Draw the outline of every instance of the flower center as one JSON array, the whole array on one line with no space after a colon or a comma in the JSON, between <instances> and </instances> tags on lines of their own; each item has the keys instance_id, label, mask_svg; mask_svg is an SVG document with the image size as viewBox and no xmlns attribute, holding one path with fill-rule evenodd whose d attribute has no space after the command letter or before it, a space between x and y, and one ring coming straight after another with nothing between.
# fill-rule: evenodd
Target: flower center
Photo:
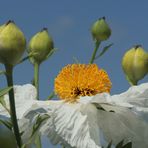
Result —
<instances>
[{"instance_id":1,"label":"flower center","mask_svg":"<svg viewBox=\"0 0 148 148\"><path fill-rule=\"evenodd\" d=\"M75 97L82 96L91 96L97 94L97 91L94 90L89 88L77 88L79 87L75 88L71 91L71 94L75 96Z\"/></svg>"},{"instance_id":2,"label":"flower center","mask_svg":"<svg viewBox=\"0 0 148 148\"><path fill-rule=\"evenodd\" d=\"M82 96L92 96L98 94L98 93L107 92L109 93L111 88L111 83L109 78L107 74L103 69L99 69L96 64L71 64L73 65L68 65L64 67L58 75L55 80L55 91L58 96L66 101L71 102L76 102L79 97Z\"/></svg>"}]
</instances>

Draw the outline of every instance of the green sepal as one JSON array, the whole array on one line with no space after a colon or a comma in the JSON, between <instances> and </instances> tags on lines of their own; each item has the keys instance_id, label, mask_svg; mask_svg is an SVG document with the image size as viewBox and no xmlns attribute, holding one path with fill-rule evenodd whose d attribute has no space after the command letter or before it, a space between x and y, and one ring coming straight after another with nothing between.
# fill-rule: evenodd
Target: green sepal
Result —
<instances>
[{"instance_id":1,"label":"green sepal","mask_svg":"<svg viewBox=\"0 0 148 148\"><path fill-rule=\"evenodd\" d=\"M38 54L36 52L32 52L28 54L29 55L20 60L18 64L25 62L25 61L34 56Z\"/></svg>"},{"instance_id":2,"label":"green sepal","mask_svg":"<svg viewBox=\"0 0 148 148\"><path fill-rule=\"evenodd\" d=\"M47 59L53 55L57 50L57 48L53 48L49 53L46 58Z\"/></svg>"},{"instance_id":3,"label":"green sepal","mask_svg":"<svg viewBox=\"0 0 148 148\"><path fill-rule=\"evenodd\" d=\"M127 82L128 81L131 86L137 85L138 81L130 80L131 79L127 76L129 75L124 74L126 75Z\"/></svg>"}]
</instances>

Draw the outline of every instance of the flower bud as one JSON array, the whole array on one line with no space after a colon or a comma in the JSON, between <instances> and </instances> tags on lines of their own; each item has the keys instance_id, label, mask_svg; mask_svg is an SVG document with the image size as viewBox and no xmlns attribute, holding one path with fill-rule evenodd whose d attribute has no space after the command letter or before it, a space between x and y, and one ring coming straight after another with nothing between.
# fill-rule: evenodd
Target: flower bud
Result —
<instances>
[{"instance_id":1,"label":"flower bud","mask_svg":"<svg viewBox=\"0 0 148 148\"><path fill-rule=\"evenodd\" d=\"M144 76L148 74L148 53L145 51L144 50L141 46L138 45L133 48L127 51L123 57L122 62L122 67L126 75L128 80L134 85L137 85L137 82L143 78L144 78Z\"/></svg>"},{"instance_id":2,"label":"flower bud","mask_svg":"<svg viewBox=\"0 0 148 148\"><path fill-rule=\"evenodd\" d=\"M92 25L91 32L94 40L99 41L107 40L110 36L111 34L111 30L107 23L106 24L105 17L103 17L98 20Z\"/></svg>"},{"instance_id":3,"label":"flower bud","mask_svg":"<svg viewBox=\"0 0 148 148\"><path fill-rule=\"evenodd\" d=\"M33 64L37 62L39 64L45 60L46 60L47 56L54 47L52 38L49 36L47 28L43 28L43 29L32 37L29 43L29 47L28 52L31 53L31 52L34 53L33 56L30 57L30 60Z\"/></svg>"},{"instance_id":4,"label":"flower bud","mask_svg":"<svg viewBox=\"0 0 148 148\"><path fill-rule=\"evenodd\" d=\"M24 52L26 44L25 36L24 35L21 30L17 27L13 21L8 21L8 22L0 27L0 62L4 64L14 65L18 63L21 57Z\"/></svg>"},{"instance_id":5,"label":"flower bud","mask_svg":"<svg viewBox=\"0 0 148 148\"><path fill-rule=\"evenodd\" d=\"M5 25L6 24L4 24L0 26L0 33L1 33Z\"/></svg>"}]
</instances>

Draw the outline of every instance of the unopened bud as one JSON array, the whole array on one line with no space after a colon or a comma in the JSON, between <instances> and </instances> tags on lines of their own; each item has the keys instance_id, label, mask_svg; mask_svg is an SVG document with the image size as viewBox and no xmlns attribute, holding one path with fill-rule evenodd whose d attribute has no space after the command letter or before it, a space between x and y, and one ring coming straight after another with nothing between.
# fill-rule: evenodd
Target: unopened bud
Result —
<instances>
[{"instance_id":1,"label":"unopened bud","mask_svg":"<svg viewBox=\"0 0 148 148\"><path fill-rule=\"evenodd\" d=\"M47 56L54 47L52 38L50 37L48 33L47 28L43 28L43 29L32 37L29 43L29 50L28 48L29 53L34 53L30 58L30 60L33 64L37 62L38 64L39 62L39 64L45 60L46 60L46 58Z\"/></svg>"},{"instance_id":2,"label":"unopened bud","mask_svg":"<svg viewBox=\"0 0 148 148\"><path fill-rule=\"evenodd\" d=\"M111 30L108 24L106 23L105 18L106 17L103 17L98 20L92 25L91 32L94 40L99 41L107 40L110 36L111 34Z\"/></svg>"},{"instance_id":3,"label":"unopened bud","mask_svg":"<svg viewBox=\"0 0 148 148\"><path fill-rule=\"evenodd\" d=\"M26 44L25 36L24 35L21 30L17 27L13 21L8 21L8 22L0 27L0 62L4 64L14 65L18 63L21 57L24 52Z\"/></svg>"},{"instance_id":4,"label":"unopened bud","mask_svg":"<svg viewBox=\"0 0 148 148\"><path fill-rule=\"evenodd\" d=\"M0 33L1 33L5 25L6 24L4 24L0 26Z\"/></svg>"},{"instance_id":5,"label":"unopened bud","mask_svg":"<svg viewBox=\"0 0 148 148\"><path fill-rule=\"evenodd\" d=\"M141 46L138 45L133 48L127 51L123 57L122 62L122 67L126 75L128 80L134 85L137 85L137 82L143 78L144 78L144 76L148 74L148 53L145 51L144 50Z\"/></svg>"}]
</instances>

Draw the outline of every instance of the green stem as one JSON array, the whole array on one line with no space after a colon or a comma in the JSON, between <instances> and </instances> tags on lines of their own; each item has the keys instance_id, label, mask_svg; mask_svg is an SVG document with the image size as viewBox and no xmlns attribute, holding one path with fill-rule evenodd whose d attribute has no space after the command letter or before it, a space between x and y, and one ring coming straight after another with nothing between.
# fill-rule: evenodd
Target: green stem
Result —
<instances>
[{"instance_id":1,"label":"green stem","mask_svg":"<svg viewBox=\"0 0 148 148\"><path fill-rule=\"evenodd\" d=\"M37 98L35 99L39 100L39 68L40 64L36 62L34 65L34 84L36 88L37 92ZM39 135L38 136L36 140L37 140L36 143L37 141L36 145L37 143L37 148L41 148L42 147L41 143L41 139Z\"/></svg>"},{"instance_id":2,"label":"green stem","mask_svg":"<svg viewBox=\"0 0 148 148\"><path fill-rule=\"evenodd\" d=\"M96 54L101 43L100 41L96 41L95 43L95 47L91 58L89 63L92 64L94 62L96 55Z\"/></svg>"},{"instance_id":3,"label":"green stem","mask_svg":"<svg viewBox=\"0 0 148 148\"><path fill-rule=\"evenodd\" d=\"M42 148L41 138L40 135L37 135L37 137L35 139L36 148Z\"/></svg>"},{"instance_id":4,"label":"green stem","mask_svg":"<svg viewBox=\"0 0 148 148\"><path fill-rule=\"evenodd\" d=\"M53 90L49 96L48 96L47 100L49 100L56 96L55 92Z\"/></svg>"},{"instance_id":5,"label":"green stem","mask_svg":"<svg viewBox=\"0 0 148 148\"><path fill-rule=\"evenodd\" d=\"M34 84L37 90L37 100L39 100L39 65L40 64L36 63L34 65Z\"/></svg>"},{"instance_id":6,"label":"green stem","mask_svg":"<svg viewBox=\"0 0 148 148\"><path fill-rule=\"evenodd\" d=\"M10 105L11 119L13 127L14 132L18 147L21 148L22 142L21 137L19 132L19 128L18 126L16 113L15 104L14 91L13 87L9 92L9 99ZM7 83L8 87L13 86L13 67L9 65L5 65L6 71L6 75Z\"/></svg>"}]
</instances>

